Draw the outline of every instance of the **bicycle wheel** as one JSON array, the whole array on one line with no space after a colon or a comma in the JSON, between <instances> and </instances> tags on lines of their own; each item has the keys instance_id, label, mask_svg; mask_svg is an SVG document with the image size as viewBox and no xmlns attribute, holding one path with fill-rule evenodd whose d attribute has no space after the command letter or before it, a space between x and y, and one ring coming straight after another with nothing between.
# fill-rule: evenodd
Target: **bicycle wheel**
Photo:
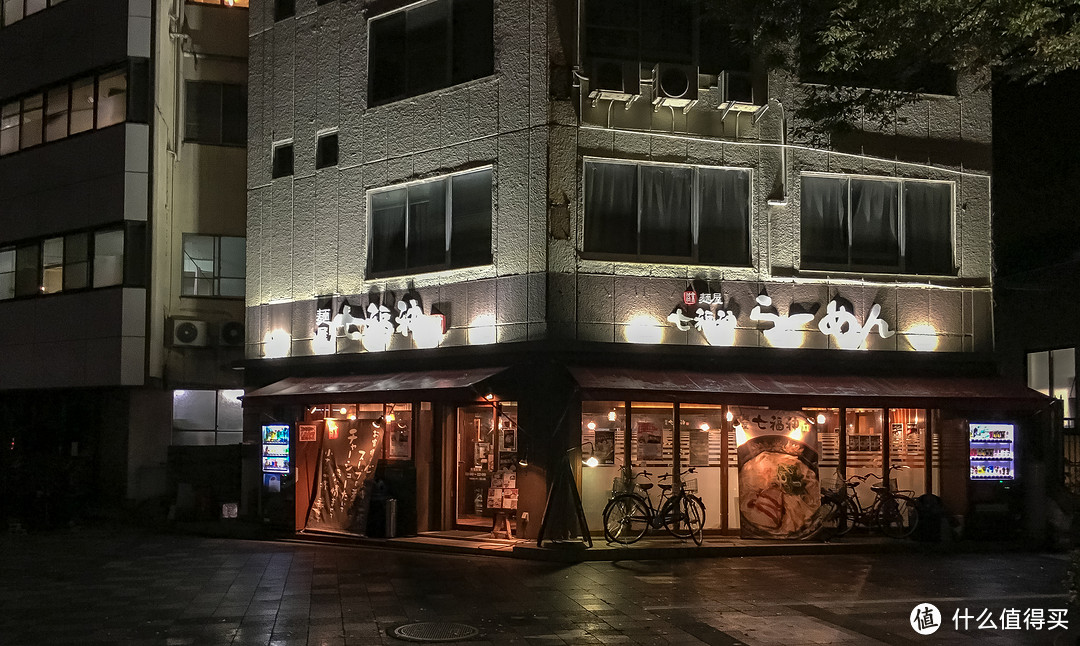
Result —
<instances>
[{"instance_id":1,"label":"bicycle wheel","mask_svg":"<svg viewBox=\"0 0 1080 646\"><path fill-rule=\"evenodd\" d=\"M697 546L701 546L703 541L703 529L705 522L705 507L703 502L698 496L688 493L687 497L691 503L689 520L692 532L691 536Z\"/></svg>"},{"instance_id":2,"label":"bicycle wheel","mask_svg":"<svg viewBox=\"0 0 1080 646\"><path fill-rule=\"evenodd\" d=\"M918 510L913 499L907 496L893 495L883 499L877 515L877 526L885 535L894 538L903 538L913 534L918 522Z\"/></svg>"},{"instance_id":3,"label":"bicycle wheel","mask_svg":"<svg viewBox=\"0 0 1080 646\"><path fill-rule=\"evenodd\" d=\"M697 502L690 496L686 494L680 494L670 499L665 505L661 514L665 528L669 533L681 539L692 538L700 546L702 538L703 518Z\"/></svg>"},{"instance_id":4,"label":"bicycle wheel","mask_svg":"<svg viewBox=\"0 0 1080 646\"><path fill-rule=\"evenodd\" d=\"M826 513L826 526L832 536L843 536L850 532L860 517L859 513L852 499L832 496L823 497L822 506L828 505L834 508Z\"/></svg>"},{"instance_id":5,"label":"bicycle wheel","mask_svg":"<svg viewBox=\"0 0 1080 646\"><path fill-rule=\"evenodd\" d=\"M610 543L615 542L623 544L630 544L635 542L643 536L650 524L650 514L648 505L638 495L623 493L612 498L605 507L603 514L605 539Z\"/></svg>"}]
</instances>

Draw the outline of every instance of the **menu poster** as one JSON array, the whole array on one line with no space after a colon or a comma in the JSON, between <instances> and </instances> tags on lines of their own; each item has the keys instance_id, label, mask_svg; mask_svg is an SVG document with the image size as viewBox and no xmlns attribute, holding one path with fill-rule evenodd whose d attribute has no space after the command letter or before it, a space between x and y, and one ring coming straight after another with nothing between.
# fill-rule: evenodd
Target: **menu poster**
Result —
<instances>
[{"instance_id":1,"label":"menu poster","mask_svg":"<svg viewBox=\"0 0 1080 646\"><path fill-rule=\"evenodd\" d=\"M502 508L503 495L504 489L494 487L489 489L488 490L487 503L486 505L488 509L498 509Z\"/></svg>"},{"instance_id":2,"label":"menu poster","mask_svg":"<svg viewBox=\"0 0 1080 646\"><path fill-rule=\"evenodd\" d=\"M638 447L638 459L644 461L660 460L662 455L662 434L655 424L649 421L637 421Z\"/></svg>"},{"instance_id":3,"label":"menu poster","mask_svg":"<svg viewBox=\"0 0 1080 646\"><path fill-rule=\"evenodd\" d=\"M690 431L689 439L690 443L690 466L709 466L709 431L695 429Z\"/></svg>"},{"instance_id":4,"label":"menu poster","mask_svg":"<svg viewBox=\"0 0 1080 646\"><path fill-rule=\"evenodd\" d=\"M298 427L299 442L314 442L317 438L317 424L300 424Z\"/></svg>"},{"instance_id":5,"label":"menu poster","mask_svg":"<svg viewBox=\"0 0 1080 646\"><path fill-rule=\"evenodd\" d=\"M615 431L612 429L597 429L594 435L594 455L597 459L600 465L611 465L615 464L614 453Z\"/></svg>"}]
</instances>

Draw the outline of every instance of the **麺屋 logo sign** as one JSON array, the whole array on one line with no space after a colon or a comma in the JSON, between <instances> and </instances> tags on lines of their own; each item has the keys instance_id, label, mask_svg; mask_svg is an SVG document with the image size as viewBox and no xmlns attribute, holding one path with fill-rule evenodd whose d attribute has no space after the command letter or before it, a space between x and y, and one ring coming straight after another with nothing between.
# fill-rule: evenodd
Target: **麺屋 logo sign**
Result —
<instances>
[{"instance_id":1,"label":"\u9eba\u5c4b logo sign","mask_svg":"<svg viewBox=\"0 0 1080 646\"><path fill-rule=\"evenodd\" d=\"M735 304L721 292L705 291L700 292L692 286L688 286L679 302L668 317L668 321L684 332L695 328L703 334L711 346L734 346L737 321ZM831 344L840 349L864 349L871 334L875 333L884 340L896 334L881 316L881 305L873 304L864 320L859 320L851 304L842 299L833 299L828 304L816 327L817 331L831 338ZM801 347L805 334L814 332L806 329L817 317L820 305L803 306L797 310L793 303L786 314L780 314L771 297L764 293L756 297L754 306L749 313L749 320L759 324L760 331L771 346L788 348Z\"/></svg>"}]
</instances>

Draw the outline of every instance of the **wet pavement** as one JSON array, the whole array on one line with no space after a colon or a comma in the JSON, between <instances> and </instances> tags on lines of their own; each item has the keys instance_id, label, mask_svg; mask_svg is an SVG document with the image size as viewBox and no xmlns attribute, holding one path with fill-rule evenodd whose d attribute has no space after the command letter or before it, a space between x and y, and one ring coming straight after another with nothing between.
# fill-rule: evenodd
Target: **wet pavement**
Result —
<instances>
[{"instance_id":1,"label":"wet pavement","mask_svg":"<svg viewBox=\"0 0 1080 646\"><path fill-rule=\"evenodd\" d=\"M127 528L91 528L54 533L0 535L0 645L283 645L406 644L387 632L411 622L454 622L476 627L480 635L465 643L474 645L655 644L771 645L854 644L1074 644L1080 632L1080 618L1051 612L1067 608L1064 579L1067 562L1065 555L1028 553L911 553L744 556L657 560L621 560L564 564L493 556L291 542L257 541L162 534ZM908 621L913 608L928 601L941 611L940 627L931 635L918 635ZM1054 619L1064 619L1068 628L1050 628Z\"/></svg>"}]
</instances>

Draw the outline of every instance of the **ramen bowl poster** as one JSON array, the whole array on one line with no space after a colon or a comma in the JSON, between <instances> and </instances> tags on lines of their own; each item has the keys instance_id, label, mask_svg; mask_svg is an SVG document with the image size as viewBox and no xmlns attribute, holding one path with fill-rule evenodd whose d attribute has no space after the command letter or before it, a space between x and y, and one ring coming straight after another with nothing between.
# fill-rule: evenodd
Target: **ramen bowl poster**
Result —
<instances>
[{"instance_id":1,"label":"ramen bowl poster","mask_svg":"<svg viewBox=\"0 0 1080 646\"><path fill-rule=\"evenodd\" d=\"M820 507L820 490L816 436L806 416L802 412L744 409L738 415L736 435L739 477L740 523L743 538L800 539L810 537L818 530L817 512Z\"/></svg>"}]
</instances>

